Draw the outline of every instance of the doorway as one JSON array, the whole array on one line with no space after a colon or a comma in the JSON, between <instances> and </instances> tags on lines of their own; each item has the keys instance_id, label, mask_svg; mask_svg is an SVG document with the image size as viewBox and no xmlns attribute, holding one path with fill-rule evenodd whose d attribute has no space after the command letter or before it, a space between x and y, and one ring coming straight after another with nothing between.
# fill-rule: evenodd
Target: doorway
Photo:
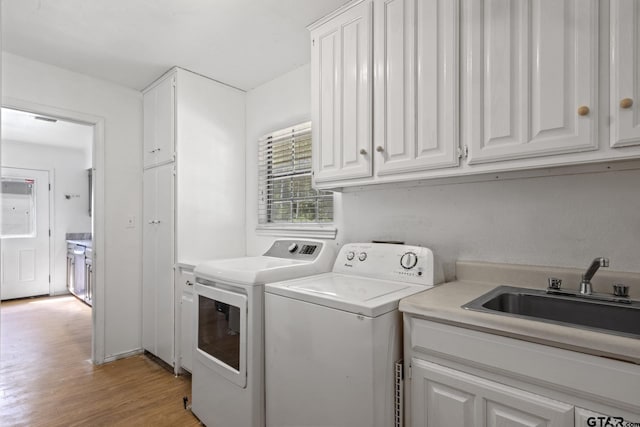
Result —
<instances>
[{"instance_id":1,"label":"doorway","mask_svg":"<svg viewBox=\"0 0 640 427\"><path fill-rule=\"evenodd\" d=\"M47 248L32 251L11 247L18 244L19 239L3 238L2 256L4 265L2 279L1 292L3 300L36 295L60 295L68 293L67 251L67 239L72 235L82 235L84 239L88 238L102 249L104 227L103 184L102 168L103 162L104 119L86 114L14 99L5 99L2 109L2 151L3 181L16 192L29 192L28 186L11 183L19 179L34 179L35 211L36 216L45 210L44 202L37 199L38 195L49 193L49 223L46 230L35 230L36 237L49 237L48 252L49 261L41 268L41 259ZM90 345L93 363L100 364L104 362L104 302L102 296L103 270L102 261L92 254L88 264L93 273L93 305L90 309L92 321ZM47 289L39 281L37 289L26 292L23 285L18 293L8 279L39 275L34 271L45 271L48 263ZM22 199L14 201L17 207L21 202L23 207L29 204L27 195L20 197L2 194L3 199ZM37 170L48 173L48 184L39 186L46 179L41 176L37 179L25 176ZM36 228L46 223L46 219L34 221ZM13 272L8 264L12 259L15 266ZM23 174L15 175L18 169L23 169ZM28 267L35 265L33 274ZM38 138L33 138L34 127ZM13 125L6 122L12 119Z\"/></svg>"}]
</instances>

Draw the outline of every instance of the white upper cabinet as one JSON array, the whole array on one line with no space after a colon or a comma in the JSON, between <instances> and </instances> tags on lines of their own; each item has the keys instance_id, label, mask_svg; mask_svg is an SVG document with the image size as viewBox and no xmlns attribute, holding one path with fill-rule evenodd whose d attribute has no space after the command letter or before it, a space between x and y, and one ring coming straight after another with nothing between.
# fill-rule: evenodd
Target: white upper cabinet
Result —
<instances>
[{"instance_id":1,"label":"white upper cabinet","mask_svg":"<svg viewBox=\"0 0 640 427\"><path fill-rule=\"evenodd\" d=\"M640 144L640 2L636 0L611 0L610 79L610 98L611 124L610 141L612 147L617 147Z\"/></svg>"},{"instance_id":2,"label":"white upper cabinet","mask_svg":"<svg viewBox=\"0 0 640 427\"><path fill-rule=\"evenodd\" d=\"M372 4L369 0L357 3L332 19L311 28L312 48L312 102L314 179L319 182L366 177L372 176L372 43Z\"/></svg>"},{"instance_id":3,"label":"white upper cabinet","mask_svg":"<svg viewBox=\"0 0 640 427\"><path fill-rule=\"evenodd\" d=\"M597 130L598 0L487 0L483 2L469 0L469 22L467 37L467 91L465 122L468 130L466 142L469 149L469 164L542 156L598 149Z\"/></svg>"},{"instance_id":4,"label":"white upper cabinet","mask_svg":"<svg viewBox=\"0 0 640 427\"><path fill-rule=\"evenodd\" d=\"M312 46L311 60L314 186L325 189L340 189L365 185L569 166L640 158L640 1L634 0L452 0L354 0L310 27Z\"/></svg>"},{"instance_id":5,"label":"white upper cabinet","mask_svg":"<svg viewBox=\"0 0 640 427\"><path fill-rule=\"evenodd\" d=\"M458 0L374 0L374 60L375 78L374 97L375 157L374 168L378 176L410 172L415 172L459 165L458 142L459 20Z\"/></svg>"},{"instance_id":6,"label":"white upper cabinet","mask_svg":"<svg viewBox=\"0 0 640 427\"><path fill-rule=\"evenodd\" d=\"M168 162L173 161L175 150L174 115L175 101L175 75L169 75L147 90L144 94L144 130L143 147L144 149L143 164L145 168Z\"/></svg>"}]
</instances>

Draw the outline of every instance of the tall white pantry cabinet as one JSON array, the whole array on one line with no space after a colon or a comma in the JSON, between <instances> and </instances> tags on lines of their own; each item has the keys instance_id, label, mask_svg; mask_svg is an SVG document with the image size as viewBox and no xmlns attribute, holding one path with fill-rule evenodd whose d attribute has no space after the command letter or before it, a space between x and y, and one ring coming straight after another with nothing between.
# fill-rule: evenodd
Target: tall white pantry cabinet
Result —
<instances>
[{"instance_id":1,"label":"tall white pantry cabinet","mask_svg":"<svg viewBox=\"0 0 640 427\"><path fill-rule=\"evenodd\" d=\"M183 69L174 68L144 90L143 244L143 270L142 347L179 371L182 359L189 360L188 354L191 350L191 342L180 335L193 327L192 307L182 307L182 304L193 304L193 298L182 298L183 287L175 284L177 266L196 265L203 260L241 256L245 253L244 225L245 151L245 96L244 92Z\"/></svg>"}]
</instances>

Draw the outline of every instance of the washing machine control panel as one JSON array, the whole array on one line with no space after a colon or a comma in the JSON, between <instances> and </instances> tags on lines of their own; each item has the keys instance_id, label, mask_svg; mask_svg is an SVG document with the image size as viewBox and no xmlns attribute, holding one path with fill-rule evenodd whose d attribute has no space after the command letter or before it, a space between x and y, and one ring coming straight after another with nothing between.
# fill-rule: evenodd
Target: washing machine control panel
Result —
<instances>
[{"instance_id":1,"label":"washing machine control panel","mask_svg":"<svg viewBox=\"0 0 640 427\"><path fill-rule=\"evenodd\" d=\"M391 280L429 285L434 285L434 258L431 250L424 247L400 244L378 243L351 243L343 246L335 262L333 272L359 275L387 280Z\"/></svg>"}]
</instances>

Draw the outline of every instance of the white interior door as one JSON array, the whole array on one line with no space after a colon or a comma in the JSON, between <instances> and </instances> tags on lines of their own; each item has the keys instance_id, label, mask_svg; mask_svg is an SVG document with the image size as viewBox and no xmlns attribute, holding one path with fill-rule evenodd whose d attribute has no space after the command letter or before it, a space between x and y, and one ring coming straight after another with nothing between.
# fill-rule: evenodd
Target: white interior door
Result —
<instances>
[{"instance_id":1,"label":"white interior door","mask_svg":"<svg viewBox=\"0 0 640 427\"><path fill-rule=\"evenodd\" d=\"M50 294L50 250L49 175L48 171L11 168L1 168L2 189L1 194L2 208L2 217L0 223L0 232L2 239L2 261L1 300Z\"/></svg>"}]
</instances>

